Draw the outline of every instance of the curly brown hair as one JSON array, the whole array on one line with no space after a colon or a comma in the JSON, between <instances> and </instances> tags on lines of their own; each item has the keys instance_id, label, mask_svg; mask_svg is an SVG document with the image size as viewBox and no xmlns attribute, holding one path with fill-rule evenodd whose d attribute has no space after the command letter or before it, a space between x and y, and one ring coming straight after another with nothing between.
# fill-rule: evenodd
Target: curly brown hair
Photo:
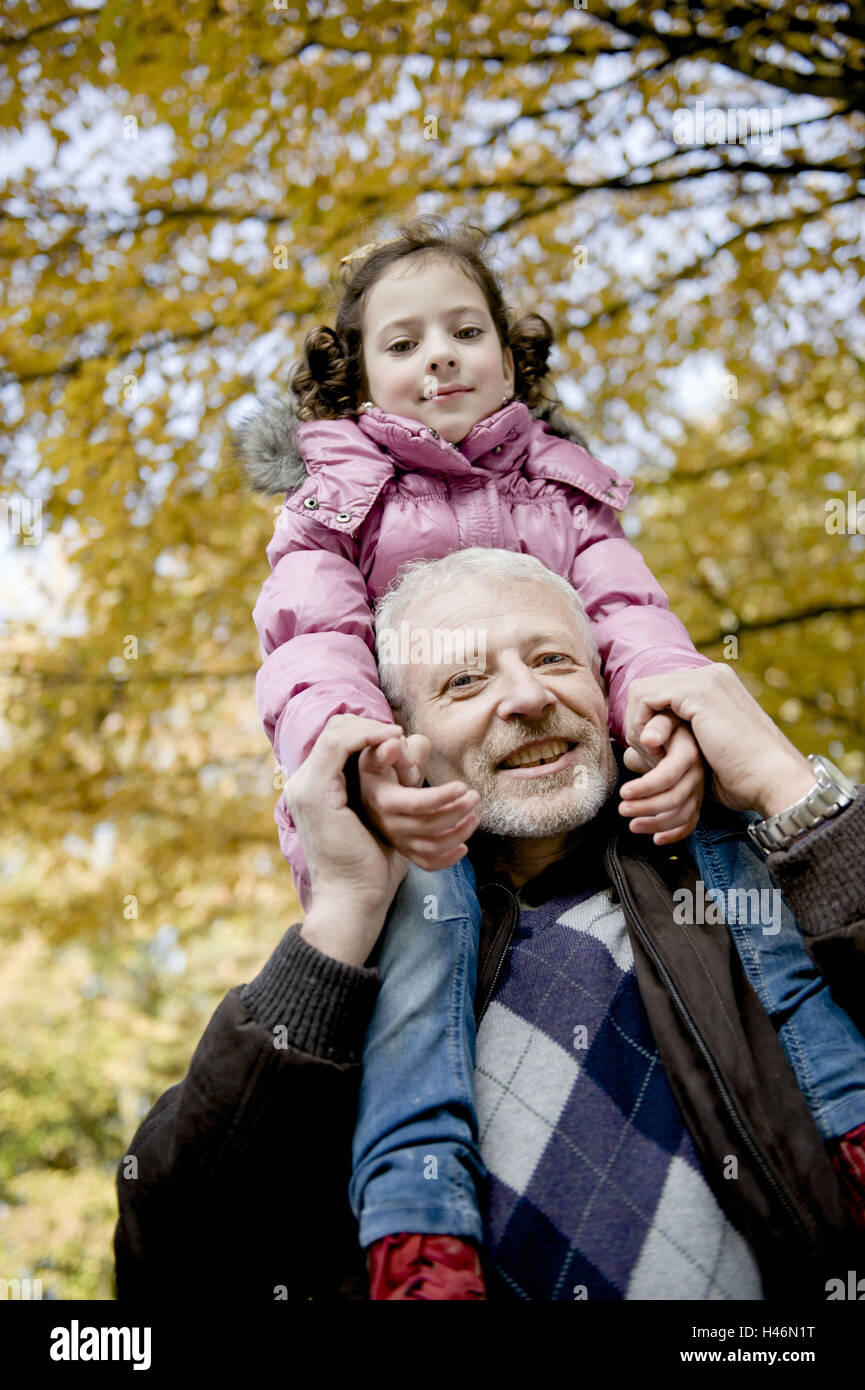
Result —
<instances>
[{"instance_id":1,"label":"curly brown hair","mask_svg":"<svg viewBox=\"0 0 865 1390\"><path fill-rule=\"evenodd\" d=\"M363 391L362 318L368 292L390 266L410 255L443 257L465 272L483 292L501 344L512 350L515 372L514 397L524 402L534 417L547 421L552 432L585 446L582 435L562 417L562 406L549 379L548 360L554 334L546 319L534 312L515 320L505 302L502 286L483 256L491 234L468 222L450 229L443 219L425 215L399 225L395 239L386 241L364 257L345 265L342 291L337 308L335 329L320 324L306 334L302 358L292 372L288 383L297 401L296 411L298 420L334 419L357 414Z\"/></svg>"}]
</instances>

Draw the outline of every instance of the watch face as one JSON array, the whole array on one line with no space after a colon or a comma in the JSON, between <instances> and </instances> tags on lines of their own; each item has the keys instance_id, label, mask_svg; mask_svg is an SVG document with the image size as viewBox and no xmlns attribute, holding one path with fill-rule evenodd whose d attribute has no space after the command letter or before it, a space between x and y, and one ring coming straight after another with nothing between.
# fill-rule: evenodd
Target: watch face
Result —
<instances>
[{"instance_id":1,"label":"watch face","mask_svg":"<svg viewBox=\"0 0 865 1390\"><path fill-rule=\"evenodd\" d=\"M833 763L829 759L822 756L815 756L812 761L825 780L829 782L835 789L848 796L853 797L857 796L857 786Z\"/></svg>"}]
</instances>

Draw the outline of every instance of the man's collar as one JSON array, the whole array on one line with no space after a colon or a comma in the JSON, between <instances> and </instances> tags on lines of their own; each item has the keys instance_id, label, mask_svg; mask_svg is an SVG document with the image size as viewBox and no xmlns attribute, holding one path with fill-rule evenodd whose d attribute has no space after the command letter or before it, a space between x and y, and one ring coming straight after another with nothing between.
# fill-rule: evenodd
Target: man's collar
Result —
<instances>
[{"instance_id":1,"label":"man's collar","mask_svg":"<svg viewBox=\"0 0 865 1390\"><path fill-rule=\"evenodd\" d=\"M637 775L624 768L622 749L614 742L613 748L620 774L615 787L592 821L578 829L571 844L565 848L561 856L527 881L517 891L510 880L505 866L499 864L493 868L492 839L479 834L474 844L470 841L470 852L479 887L485 883L494 882L503 884L529 904L542 903L573 885L575 869L579 870L582 886L590 881L587 875L601 883L605 882L604 857L609 842L618 832L628 833L628 823L618 812L619 790L623 782Z\"/></svg>"},{"instance_id":2,"label":"man's collar","mask_svg":"<svg viewBox=\"0 0 865 1390\"><path fill-rule=\"evenodd\" d=\"M519 888L519 897L530 906L539 906L553 898L574 892L576 878L581 891L606 885L608 881L604 863L606 849L615 834L626 827L617 809L619 800L617 787L597 814L561 859L555 861Z\"/></svg>"},{"instance_id":3,"label":"man's collar","mask_svg":"<svg viewBox=\"0 0 865 1390\"><path fill-rule=\"evenodd\" d=\"M632 836L629 820L619 814L620 790L624 783L641 775L628 769L624 762L624 749L612 739L612 746L619 773L616 785L607 800L590 823L580 828L572 843L560 857L516 890L501 863L493 869L489 838L478 836L475 850L470 840L470 852L480 888L485 883L495 882L503 884L529 905L539 905L553 897L573 890L575 872L579 875L580 888L608 882L604 861L607 848L615 836L623 837L647 856L658 851L650 835ZM731 816L738 822L736 815L719 808L725 825Z\"/></svg>"}]
</instances>

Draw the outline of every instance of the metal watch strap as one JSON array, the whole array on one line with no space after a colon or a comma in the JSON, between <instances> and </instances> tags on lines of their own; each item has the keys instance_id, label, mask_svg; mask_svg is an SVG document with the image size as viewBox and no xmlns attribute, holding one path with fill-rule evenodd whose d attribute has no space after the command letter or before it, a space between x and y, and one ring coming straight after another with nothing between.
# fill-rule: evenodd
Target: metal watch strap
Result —
<instances>
[{"instance_id":1,"label":"metal watch strap","mask_svg":"<svg viewBox=\"0 0 865 1390\"><path fill-rule=\"evenodd\" d=\"M770 817L748 826L748 833L752 840L766 852L788 847L804 833L831 818L851 803L857 794L857 786L826 758L818 755L808 755L816 780L816 786L792 806Z\"/></svg>"}]
</instances>

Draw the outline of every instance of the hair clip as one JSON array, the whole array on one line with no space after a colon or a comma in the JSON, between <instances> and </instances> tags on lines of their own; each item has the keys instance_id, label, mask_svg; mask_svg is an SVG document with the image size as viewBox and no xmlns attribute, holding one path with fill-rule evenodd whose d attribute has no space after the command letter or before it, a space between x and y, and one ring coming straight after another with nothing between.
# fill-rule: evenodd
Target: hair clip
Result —
<instances>
[{"instance_id":1,"label":"hair clip","mask_svg":"<svg viewBox=\"0 0 865 1390\"><path fill-rule=\"evenodd\" d=\"M368 243L348 253L340 259L340 267L358 259L364 258L375 250L386 245L392 244L400 238L396 238L386 241Z\"/></svg>"}]
</instances>

